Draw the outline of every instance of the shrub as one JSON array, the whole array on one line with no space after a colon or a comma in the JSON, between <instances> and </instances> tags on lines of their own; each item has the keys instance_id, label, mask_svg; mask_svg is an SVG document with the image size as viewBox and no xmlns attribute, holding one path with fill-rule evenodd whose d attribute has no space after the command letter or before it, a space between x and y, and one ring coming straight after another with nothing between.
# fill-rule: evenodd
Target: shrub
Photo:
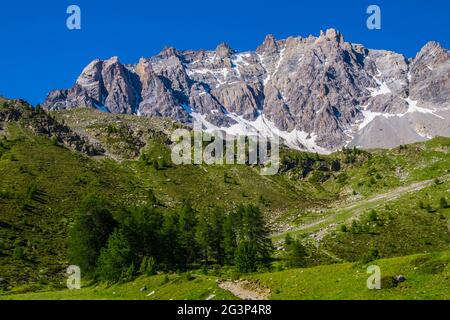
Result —
<instances>
[{"instance_id":1,"label":"shrub","mask_svg":"<svg viewBox=\"0 0 450 320\"><path fill-rule=\"evenodd\" d=\"M35 199L37 192L38 192L37 187L34 183L32 183L28 186L27 191L27 195L29 199Z\"/></svg>"},{"instance_id":2,"label":"shrub","mask_svg":"<svg viewBox=\"0 0 450 320\"><path fill-rule=\"evenodd\" d=\"M369 221L373 222L378 220L378 215L376 211L372 209L370 212L368 217Z\"/></svg>"},{"instance_id":3,"label":"shrub","mask_svg":"<svg viewBox=\"0 0 450 320\"><path fill-rule=\"evenodd\" d=\"M307 253L301 242L296 239L291 239L289 235L287 235L285 243L285 252L284 256L285 262L286 267L291 268L298 268L306 266L306 261Z\"/></svg>"},{"instance_id":4,"label":"shrub","mask_svg":"<svg viewBox=\"0 0 450 320\"><path fill-rule=\"evenodd\" d=\"M433 275L442 273L445 269L447 265L447 262L439 260L429 260L431 261L427 261L418 267L417 270L418 273L423 274Z\"/></svg>"},{"instance_id":5,"label":"shrub","mask_svg":"<svg viewBox=\"0 0 450 320\"><path fill-rule=\"evenodd\" d=\"M144 275L150 276L156 274L156 262L154 258L152 257L144 257L144 259L142 260L139 272Z\"/></svg>"},{"instance_id":6,"label":"shrub","mask_svg":"<svg viewBox=\"0 0 450 320\"><path fill-rule=\"evenodd\" d=\"M353 219L352 224L350 228L350 232L353 234L357 234L361 232L361 228L356 220L354 220Z\"/></svg>"},{"instance_id":7,"label":"shrub","mask_svg":"<svg viewBox=\"0 0 450 320\"><path fill-rule=\"evenodd\" d=\"M225 170L223 175L224 183L227 184L229 183L229 177L227 172Z\"/></svg>"},{"instance_id":8,"label":"shrub","mask_svg":"<svg viewBox=\"0 0 450 320\"><path fill-rule=\"evenodd\" d=\"M236 281L240 280L240 279L242 275L240 272L235 271L233 272L232 272L230 276L231 278L231 280Z\"/></svg>"},{"instance_id":9,"label":"shrub","mask_svg":"<svg viewBox=\"0 0 450 320\"><path fill-rule=\"evenodd\" d=\"M425 209L425 205L423 201L419 201L419 208L421 209Z\"/></svg>"},{"instance_id":10,"label":"shrub","mask_svg":"<svg viewBox=\"0 0 450 320\"><path fill-rule=\"evenodd\" d=\"M160 167L158 161L157 160L153 160L153 168L157 171L158 171Z\"/></svg>"},{"instance_id":11,"label":"shrub","mask_svg":"<svg viewBox=\"0 0 450 320\"><path fill-rule=\"evenodd\" d=\"M120 231L116 230L109 238L107 248L102 249L97 265L97 275L100 280L111 282L117 282L120 280L130 280L134 272L134 267L132 259L132 251L127 239Z\"/></svg>"},{"instance_id":12,"label":"shrub","mask_svg":"<svg viewBox=\"0 0 450 320\"><path fill-rule=\"evenodd\" d=\"M435 213L437 210L434 208L433 207L431 204L428 204L426 207L426 208L429 213Z\"/></svg>"},{"instance_id":13,"label":"shrub","mask_svg":"<svg viewBox=\"0 0 450 320\"><path fill-rule=\"evenodd\" d=\"M384 289L389 289L397 287L398 283L394 278L393 276L385 276L381 278L381 288Z\"/></svg>"},{"instance_id":14,"label":"shrub","mask_svg":"<svg viewBox=\"0 0 450 320\"><path fill-rule=\"evenodd\" d=\"M337 182L341 184L345 183L347 182L349 178L348 174L344 172L344 173L339 174L337 178Z\"/></svg>"},{"instance_id":15,"label":"shrub","mask_svg":"<svg viewBox=\"0 0 450 320\"><path fill-rule=\"evenodd\" d=\"M23 259L24 255L24 249L20 246L16 246L14 249L13 254L13 258L19 260Z\"/></svg>"},{"instance_id":16,"label":"shrub","mask_svg":"<svg viewBox=\"0 0 450 320\"><path fill-rule=\"evenodd\" d=\"M446 198L445 197L441 197L440 202L440 206L442 209L449 208L450 206Z\"/></svg>"},{"instance_id":17,"label":"shrub","mask_svg":"<svg viewBox=\"0 0 450 320\"><path fill-rule=\"evenodd\" d=\"M235 264L238 271L242 273L246 273L255 272L257 269L257 251L254 245L248 241L242 241L238 246L236 251L235 260Z\"/></svg>"},{"instance_id":18,"label":"shrub","mask_svg":"<svg viewBox=\"0 0 450 320\"><path fill-rule=\"evenodd\" d=\"M265 206L266 205L270 202L262 195L260 195L258 199L258 202Z\"/></svg>"},{"instance_id":19,"label":"shrub","mask_svg":"<svg viewBox=\"0 0 450 320\"><path fill-rule=\"evenodd\" d=\"M107 127L107 131L108 135L114 134L118 132L119 131L118 128L117 128L113 125L109 124Z\"/></svg>"},{"instance_id":20,"label":"shrub","mask_svg":"<svg viewBox=\"0 0 450 320\"><path fill-rule=\"evenodd\" d=\"M378 249L374 248L370 248L366 254L362 257L362 261L363 263L367 263L371 262L380 258L380 257Z\"/></svg>"},{"instance_id":21,"label":"shrub","mask_svg":"<svg viewBox=\"0 0 450 320\"><path fill-rule=\"evenodd\" d=\"M195 279L195 276L190 272L186 272L182 274L182 276L183 280L187 281L191 281Z\"/></svg>"},{"instance_id":22,"label":"shrub","mask_svg":"<svg viewBox=\"0 0 450 320\"><path fill-rule=\"evenodd\" d=\"M370 188L373 184L374 186L377 182L375 178L373 177L372 176L369 180L368 185Z\"/></svg>"},{"instance_id":23,"label":"shrub","mask_svg":"<svg viewBox=\"0 0 450 320\"><path fill-rule=\"evenodd\" d=\"M14 198L14 194L9 190L0 190L0 198L7 199L12 199Z\"/></svg>"},{"instance_id":24,"label":"shrub","mask_svg":"<svg viewBox=\"0 0 450 320\"><path fill-rule=\"evenodd\" d=\"M122 274L119 280L125 282L132 281L134 277L135 273L135 269L133 261L130 266L126 269L122 271Z\"/></svg>"},{"instance_id":25,"label":"shrub","mask_svg":"<svg viewBox=\"0 0 450 320\"><path fill-rule=\"evenodd\" d=\"M51 142L52 140L52 145L55 146L59 146L58 139L57 137L52 137Z\"/></svg>"},{"instance_id":26,"label":"shrub","mask_svg":"<svg viewBox=\"0 0 450 320\"><path fill-rule=\"evenodd\" d=\"M170 282L170 280L167 274L165 274L163 280L162 278L161 285L162 285L166 284Z\"/></svg>"}]
</instances>

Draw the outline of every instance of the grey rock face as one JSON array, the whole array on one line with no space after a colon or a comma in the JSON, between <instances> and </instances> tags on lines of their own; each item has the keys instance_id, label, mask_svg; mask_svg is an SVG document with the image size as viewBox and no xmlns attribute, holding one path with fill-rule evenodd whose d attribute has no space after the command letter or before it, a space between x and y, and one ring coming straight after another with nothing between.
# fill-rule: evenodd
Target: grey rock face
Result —
<instances>
[{"instance_id":1,"label":"grey rock face","mask_svg":"<svg viewBox=\"0 0 450 320\"><path fill-rule=\"evenodd\" d=\"M140 83L136 74L131 72L119 62L117 56L105 61L95 60L86 67L78 78L74 87L68 90L60 90L52 91L47 98L43 106L49 110L68 109L83 107L99 108L112 113L128 114L136 112L140 97Z\"/></svg>"},{"instance_id":2,"label":"grey rock face","mask_svg":"<svg viewBox=\"0 0 450 320\"><path fill-rule=\"evenodd\" d=\"M428 42L417 55L415 59L412 60L410 70L410 95L413 100L417 100L421 104L426 104L431 107L439 109L444 109L449 108L450 104L450 52L446 49L442 48L437 42Z\"/></svg>"},{"instance_id":3,"label":"grey rock face","mask_svg":"<svg viewBox=\"0 0 450 320\"><path fill-rule=\"evenodd\" d=\"M383 50L369 50L360 45L346 42L342 34L331 28L317 37L291 37L285 40L277 40L270 34L254 52L238 53L225 43L221 44L213 51L179 51L173 48L166 48L159 54L148 59L142 58L137 65L123 66L116 57L105 61L95 60L85 68L73 87L68 90L55 90L48 95L43 107L51 110L84 107L98 108L106 112L168 117L181 122L190 122L197 115L201 115L209 129L216 127L226 131L231 127L236 134L252 130L278 135L291 147L320 152L332 151L347 145L392 147L392 142L400 144L425 139L437 134L446 134L450 131L447 111L450 107L450 52L433 41L425 45L415 58L407 60L403 55ZM390 134L396 135L396 139L391 139Z\"/></svg>"}]
</instances>

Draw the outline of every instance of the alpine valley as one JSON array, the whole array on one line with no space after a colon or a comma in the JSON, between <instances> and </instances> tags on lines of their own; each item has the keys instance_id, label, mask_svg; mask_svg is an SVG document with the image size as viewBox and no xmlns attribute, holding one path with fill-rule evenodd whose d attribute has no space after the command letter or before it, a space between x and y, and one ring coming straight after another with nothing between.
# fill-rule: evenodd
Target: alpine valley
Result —
<instances>
[{"instance_id":1,"label":"alpine valley","mask_svg":"<svg viewBox=\"0 0 450 320\"><path fill-rule=\"evenodd\" d=\"M0 299L140 299L144 300L303 299L450 299L450 53L436 42L428 42L413 59L391 51L366 49L363 45L346 42L343 35L332 28L315 36L277 40L270 34L255 51L239 52L222 43L213 51L180 51L172 47L132 65L120 63L118 58L92 61L81 73L72 88L50 92L42 105L33 106L23 100L0 97ZM190 130L194 122L200 122L204 131L221 130L235 136L256 135L281 138L279 173L261 176L261 167L248 161L238 164L194 164L178 165L172 162L172 133L179 128ZM369 266L380 266L379 290L368 290ZM186 307L179 313L201 316L213 314L215 310ZM80 266L81 279L70 273L74 290L67 290L68 267ZM240 310L228 309L230 316Z\"/></svg>"}]
</instances>

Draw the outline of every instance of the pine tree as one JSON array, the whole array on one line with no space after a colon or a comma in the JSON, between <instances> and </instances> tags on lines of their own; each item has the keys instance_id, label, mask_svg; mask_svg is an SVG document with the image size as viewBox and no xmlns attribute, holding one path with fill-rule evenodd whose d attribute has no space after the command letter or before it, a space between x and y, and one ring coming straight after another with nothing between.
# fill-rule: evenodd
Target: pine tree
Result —
<instances>
[{"instance_id":1,"label":"pine tree","mask_svg":"<svg viewBox=\"0 0 450 320\"><path fill-rule=\"evenodd\" d=\"M210 257L210 240L212 232L211 227L211 221L207 221L211 218L205 213L204 213L199 221L197 226L196 237L196 241L200 250L200 254L203 260L205 268L208 265Z\"/></svg>"},{"instance_id":2,"label":"pine tree","mask_svg":"<svg viewBox=\"0 0 450 320\"><path fill-rule=\"evenodd\" d=\"M164 220L161 232L162 233L163 245L162 244L163 252L163 257L162 261L166 268L166 269L175 268L181 263L181 259L182 255L180 251L179 244L179 231L178 222L179 218L178 213L173 212L169 212L164 216Z\"/></svg>"},{"instance_id":3,"label":"pine tree","mask_svg":"<svg viewBox=\"0 0 450 320\"><path fill-rule=\"evenodd\" d=\"M163 222L163 215L156 209L151 206L142 206L140 207L132 208L125 211L121 214L121 230L129 242L137 261L141 261L145 256L161 259L162 255L162 247L163 241L161 233Z\"/></svg>"},{"instance_id":4,"label":"pine tree","mask_svg":"<svg viewBox=\"0 0 450 320\"><path fill-rule=\"evenodd\" d=\"M240 218L240 225L237 234L237 246L235 262L245 260L243 255L248 254L250 255L244 264L253 265L250 262L256 259L256 265L262 267L269 267L270 263L270 256L273 249L271 240L269 237L269 233L266 227L260 210L256 207L250 205L245 207L239 207L237 211ZM243 269L236 265L238 268Z\"/></svg>"},{"instance_id":5,"label":"pine tree","mask_svg":"<svg viewBox=\"0 0 450 320\"><path fill-rule=\"evenodd\" d=\"M222 208L216 207L212 213L212 232L210 240L210 244L211 258L218 264L223 265L225 258L223 238L224 211Z\"/></svg>"},{"instance_id":6,"label":"pine tree","mask_svg":"<svg viewBox=\"0 0 450 320\"><path fill-rule=\"evenodd\" d=\"M140 274L150 276L156 274L156 262L154 258L152 257L144 257L144 258L141 263L139 271Z\"/></svg>"},{"instance_id":7,"label":"pine tree","mask_svg":"<svg viewBox=\"0 0 450 320\"><path fill-rule=\"evenodd\" d=\"M269 231L268 231L261 213L259 208L250 205L243 208L242 221L241 231L239 236L241 240L247 241L254 245L260 264L268 266L269 262L271 253L273 249L271 240L269 236Z\"/></svg>"},{"instance_id":8,"label":"pine tree","mask_svg":"<svg viewBox=\"0 0 450 320\"><path fill-rule=\"evenodd\" d=\"M197 224L195 213L189 202L185 201L181 209L179 217L179 221L178 225L179 229L178 241L181 257L181 266L179 267L185 268L196 260L197 254L196 231L196 222Z\"/></svg>"},{"instance_id":9,"label":"pine tree","mask_svg":"<svg viewBox=\"0 0 450 320\"><path fill-rule=\"evenodd\" d=\"M258 266L258 256L256 245L248 241L245 240L240 242L236 250L235 258L235 262L236 268L239 272L248 273L256 271Z\"/></svg>"},{"instance_id":10,"label":"pine tree","mask_svg":"<svg viewBox=\"0 0 450 320\"><path fill-rule=\"evenodd\" d=\"M235 262L235 253L237 246L237 234L240 223L240 218L238 212L231 212L224 218L223 231L223 241L224 259L224 263L228 265L233 265Z\"/></svg>"},{"instance_id":11,"label":"pine tree","mask_svg":"<svg viewBox=\"0 0 450 320\"><path fill-rule=\"evenodd\" d=\"M83 203L80 211L76 217L75 222L69 233L68 249L70 262L80 267L84 274L91 275L95 270L95 266L101 250L106 244L110 235L114 229L116 223L108 209L108 205L104 200L94 197L88 197Z\"/></svg>"},{"instance_id":12,"label":"pine tree","mask_svg":"<svg viewBox=\"0 0 450 320\"><path fill-rule=\"evenodd\" d=\"M305 258L308 256L306 250L299 240L292 238L288 233L285 238L285 242L284 249L285 247L284 258L286 267L291 268L295 268L304 267L306 264Z\"/></svg>"},{"instance_id":13,"label":"pine tree","mask_svg":"<svg viewBox=\"0 0 450 320\"><path fill-rule=\"evenodd\" d=\"M133 264L133 255L131 247L125 235L117 229L111 236L108 242L107 248L102 249L97 265L97 275L100 280L110 282L117 282L120 280L128 280L134 271L134 267L130 269ZM123 279L125 275L125 279Z\"/></svg>"},{"instance_id":14,"label":"pine tree","mask_svg":"<svg viewBox=\"0 0 450 320\"><path fill-rule=\"evenodd\" d=\"M222 209L217 207L202 214L202 219L199 220L196 237L203 260L205 265L213 261L218 264L222 265L224 261L223 236L223 224L224 214Z\"/></svg>"}]
</instances>

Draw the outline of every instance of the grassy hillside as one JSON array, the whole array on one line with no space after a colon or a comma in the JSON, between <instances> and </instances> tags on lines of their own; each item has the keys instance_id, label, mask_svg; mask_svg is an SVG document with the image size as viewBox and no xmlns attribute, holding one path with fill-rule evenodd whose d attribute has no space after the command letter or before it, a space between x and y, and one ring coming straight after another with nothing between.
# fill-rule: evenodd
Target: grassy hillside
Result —
<instances>
[{"instance_id":1,"label":"grassy hillside","mask_svg":"<svg viewBox=\"0 0 450 320\"><path fill-rule=\"evenodd\" d=\"M382 290L371 290L367 289L366 283L369 276L366 272L368 264L359 264L351 263L327 265L304 269L293 269L285 271L251 275L243 278L250 281L250 287L263 286L269 288L271 293L269 299L285 300L330 299L368 300L387 299L450 299L448 288L450 277L450 252L411 256L373 261L369 265L377 265L381 268L382 282ZM107 286L102 284L96 285L89 285L79 290L70 290L30 293L22 293L26 288L17 288L12 294L0 296L0 299L111 299L146 300L170 299L179 300L190 299L194 300L217 299L238 299L229 292L223 290L218 287L217 277L200 275L188 277L184 275L159 275L150 277L140 277L129 283ZM397 275L403 275L407 280L396 285L391 279ZM145 291L140 290L145 287Z\"/></svg>"},{"instance_id":2,"label":"grassy hillside","mask_svg":"<svg viewBox=\"0 0 450 320\"><path fill-rule=\"evenodd\" d=\"M321 266L308 269L296 269L280 272L256 275L251 278L272 289L271 299L399 299L450 299L450 294L448 285L450 280L450 252L424 255L417 255L374 261L368 264L360 264L350 263ZM381 268L382 280L382 290L368 290L366 284L369 274L366 273L368 265L377 265ZM395 286L390 279L397 275L402 275L406 277L406 281Z\"/></svg>"},{"instance_id":3,"label":"grassy hillside","mask_svg":"<svg viewBox=\"0 0 450 320\"><path fill-rule=\"evenodd\" d=\"M0 295L0 299L47 300L71 299L76 300L139 300L204 300L208 299L219 300L225 300L236 299L232 294L219 288L217 285L218 278L211 276L161 275L147 277L140 277L128 283L111 285L111 286L103 284L89 285L79 290L68 290L33 293L21 293L22 291L34 290L28 287L18 288L7 295ZM146 289L141 291L144 287Z\"/></svg>"},{"instance_id":4,"label":"grassy hillside","mask_svg":"<svg viewBox=\"0 0 450 320\"><path fill-rule=\"evenodd\" d=\"M276 242L282 242L286 234L302 239L303 243L329 256L335 261L356 261L367 258L368 251L374 251L374 258L399 256L416 253L425 253L440 250L450 250L450 191L450 180L448 175L443 178L416 183L409 187L395 189L385 194L381 194L374 197L365 199L337 208L330 209L318 214L310 214L299 220L299 224L290 231L276 234L272 239Z\"/></svg>"},{"instance_id":5,"label":"grassy hillside","mask_svg":"<svg viewBox=\"0 0 450 320\"><path fill-rule=\"evenodd\" d=\"M450 209L440 207L440 199L444 197L450 202L450 182L446 179L450 166L450 138L436 138L430 141L388 150L363 151L352 149L325 156L283 149L280 174L273 176L261 176L257 167L240 165L224 166L175 166L171 164L168 134L179 125L167 120L105 114L87 109L56 112L49 115L35 112L22 101L14 101L23 114L17 119L0 122L0 278L4 278L3 287L12 288L32 284L34 289L63 285L63 272L67 265L66 244L67 232L84 198L91 194L107 199L115 215L121 208L144 204L147 200L149 190L153 190L162 207L168 210L178 208L184 199L189 199L196 210L202 210L218 204L229 211L241 204L253 204L260 207L274 233L275 243L284 237L285 230L303 239L309 250L308 265L314 265L334 262L362 260L368 248L376 249L380 258L450 249L449 229ZM86 142L105 150L103 155L87 156L56 139L55 132L40 133L42 128L36 128L49 116L56 119L62 129L85 138ZM198 277L199 285L210 285L210 280ZM0 100L0 111L11 107Z\"/></svg>"},{"instance_id":6,"label":"grassy hillside","mask_svg":"<svg viewBox=\"0 0 450 320\"><path fill-rule=\"evenodd\" d=\"M110 160L94 161L84 156L55 145L48 139L28 134L18 124L8 124L8 138L2 142L0 165L0 213L0 273L11 285L37 281L45 284L66 265L66 243L67 229L82 199L88 194L96 194L110 200L112 206L116 208L125 204L131 205L147 194L146 186L138 183L134 177L133 172Z\"/></svg>"},{"instance_id":7,"label":"grassy hillside","mask_svg":"<svg viewBox=\"0 0 450 320\"><path fill-rule=\"evenodd\" d=\"M357 260L366 255L369 249L377 250L378 256L388 257L418 253L424 253L439 250L450 250L450 205L443 206L440 200L450 201L450 181L434 183L430 186L418 191L402 195L394 200L375 203L370 206L360 208L352 218L346 220L324 238L322 242L323 247L343 259L349 261Z\"/></svg>"},{"instance_id":8,"label":"grassy hillside","mask_svg":"<svg viewBox=\"0 0 450 320\"><path fill-rule=\"evenodd\" d=\"M159 138L149 138L145 152L158 159L166 157L166 164L157 170L153 166L138 160L125 160L119 163L107 157L93 158L67 149L47 137L34 134L23 120L4 122L0 134L0 277L5 278L10 286L33 282L37 282L46 285L62 272L68 264L66 257L66 241L67 231L83 199L91 193L110 201L113 213L120 208L142 204L147 198L148 192L151 188L162 205L169 209L178 207L184 199L190 199L197 210L214 204L221 205L229 209L243 203L258 203L266 214L281 212L295 208L300 208L307 205L302 195L295 190L289 190L275 180L265 178L254 168L243 166L183 166L177 167L170 165L168 146L162 143Z\"/></svg>"}]
</instances>

